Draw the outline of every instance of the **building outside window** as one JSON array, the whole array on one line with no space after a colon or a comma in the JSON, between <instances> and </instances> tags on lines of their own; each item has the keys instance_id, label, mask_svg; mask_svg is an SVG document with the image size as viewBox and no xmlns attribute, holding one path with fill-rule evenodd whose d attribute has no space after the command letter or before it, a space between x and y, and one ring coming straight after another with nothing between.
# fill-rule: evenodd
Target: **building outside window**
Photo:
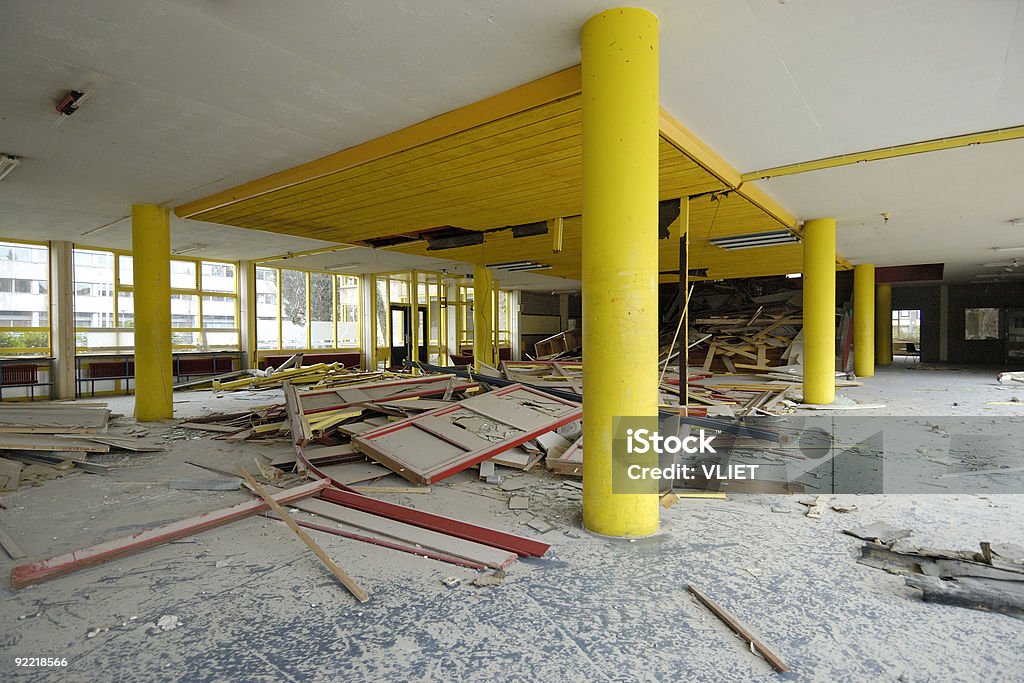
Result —
<instances>
[{"instance_id":1,"label":"building outside window","mask_svg":"<svg viewBox=\"0 0 1024 683\"><path fill-rule=\"evenodd\" d=\"M47 245L30 243L0 242L0 356L45 356L50 354L50 341L49 251Z\"/></svg>"},{"instance_id":2,"label":"building outside window","mask_svg":"<svg viewBox=\"0 0 1024 683\"><path fill-rule=\"evenodd\" d=\"M73 253L74 265L74 305L78 351L86 353L131 353L134 349L134 288L145 284L135 282L133 260L130 253L88 248L76 248ZM240 338L238 319L237 268L233 263L182 258L170 260L172 349L179 352L198 351L239 350Z\"/></svg>"}]
</instances>

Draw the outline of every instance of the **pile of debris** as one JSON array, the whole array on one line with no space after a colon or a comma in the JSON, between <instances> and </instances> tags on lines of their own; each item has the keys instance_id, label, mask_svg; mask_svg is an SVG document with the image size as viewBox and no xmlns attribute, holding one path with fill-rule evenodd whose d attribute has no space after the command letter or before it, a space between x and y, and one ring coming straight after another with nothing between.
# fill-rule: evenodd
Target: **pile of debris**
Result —
<instances>
[{"instance_id":1,"label":"pile of debris","mask_svg":"<svg viewBox=\"0 0 1024 683\"><path fill-rule=\"evenodd\" d=\"M113 450L132 451L162 451L162 447L142 442L131 436L116 436L108 433L108 424L113 416L105 403L0 403L0 491L14 491L21 485L38 485L44 480L58 477L73 469L77 469L96 474L106 474L112 466L87 460L90 454L105 454Z\"/></svg>"},{"instance_id":2,"label":"pile of debris","mask_svg":"<svg viewBox=\"0 0 1024 683\"><path fill-rule=\"evenodd\" d=\"M802 353L802 292L797 289L789 289L768 294L756 294L750 282L722 282L703 285L701 296L693 299L691 303L690 323L699 333L710 336L697 344L690 356L696 359L703 357L703 370L735 373L739 370L769 372L774 366L799 364Z\"/></svg>"}]
</instances>

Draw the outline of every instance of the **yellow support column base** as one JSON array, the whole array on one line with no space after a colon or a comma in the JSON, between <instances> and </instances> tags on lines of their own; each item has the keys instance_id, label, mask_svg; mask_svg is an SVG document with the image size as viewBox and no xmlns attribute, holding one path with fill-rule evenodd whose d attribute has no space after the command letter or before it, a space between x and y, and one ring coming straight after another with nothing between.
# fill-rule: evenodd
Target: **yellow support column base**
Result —
<instances>
[{"instance_id":1,"label":"yellow support column base","mask_svg":"<svg viewBox=\"0 0 1024 683\"><path fill-rule=\"evenodd\" d=\"M638 537L656 533L659 523L659 499L656 493L612 493L613 467L625 468L624 463L613 464L612 443L613 417L658 415L657 361L657 306L658 250L657 235L659 111L658 88L658 20L650 11L637 8L616 8L592 17L582 28L583 199L582 253L584 368L584 435L586 446L584 462L583 525L592 532L614 537Z\"/></svg>"}]
</instances>

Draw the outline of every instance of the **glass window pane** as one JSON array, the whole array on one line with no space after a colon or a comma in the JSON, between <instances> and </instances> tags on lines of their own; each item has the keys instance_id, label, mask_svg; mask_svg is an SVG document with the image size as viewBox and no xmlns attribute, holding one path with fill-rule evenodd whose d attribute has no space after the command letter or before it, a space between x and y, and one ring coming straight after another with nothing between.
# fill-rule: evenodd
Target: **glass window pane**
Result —
<instances>
[{"instance_id":1,"label":"glass window pane","mask_svg":"<svg viewBox=\"0 0 1024 683\"><path fill-rule=\"evenodd\" d=\"M383 279L376 279L376 295L375 300L376 312L376 341L377 347L380 348L388 346L387 339L387 319L388 297L388 287L387 280Z\"/></svg>"},{"instance_id":2,"label":"glass window pane","mask_svg":"<svg viewBox=\"0 0 1024 683\"><path fill-rule=\"evenodd\" d=\"M114 327L114 255L110 252L97 250L75 249L73 253L74 287L73 303L76 327L83 328L101 328Z\"/></svg>"},{"instance_id":3,"label":"glass window pane","mask_svg":"<svg viewBox=\"0 0 1024 683\"><path fill-rule=\"evenodd\" d=\"M230 297L204 296L202 302L202 325L203 329L218 328L237 329L235 298Z\"/></svg>"},{"instance_id":4,"label":"glass window pane","mask_svg":"<svg viewBox=\"0 0 1024 683\"><path fill-rule=\"evenodd\" d=\"M339 348L359 346L359 280L355 277L340 275L337 278L337 344Z\"/></svg>"},{"instance_id":5,"label":"glass window pane","mask_svg":"<svg viewBox=\"0 0 1024 683\"><path fill-rule=\"evenodd\" d=\"M236 293L236 270L233 264L216 263L203 261L202 264L202 290L210 292L219 292Z\"/></svg>"},{"instance_id":6,"label":"glass window pane","mask_svg":"<svg viewBox=\"0 0 1024 683\"><path fill-rule=\"evenodd\" d=\"M257 343L257 348L261 350L276 350L281 348L278 327L278 296L277 292L278 274L277 269L257 267L256 272L256 302L255 306L257 319L256 323Z\"/></svg>"},{"instance_id":7,"label":"glass window pane","mask_svg":"<svg viewBox=\"0 0 1024 683\"><path fill-rule=\"evenodd\" d=\"M321 273L310 273L310 282L311 348L334 348L334 326L333 322L334 294L334 275Z\"/></svg>"},{"instance_id":8,"label":"glass window pane","mask_svg":"<svg viewBox=\"0 0 1024 683\"><path fill-rule=\"evenodd\" d=\"M15 355L45 355L49 353L49 333L45 331L12 331L0 330L0 355L8 356Z\"/></svg>"},{"instance_id":9,"label":"glass window pane","mask_svg":"<svg viewBox=\"0 0 1024 683\"><path fill-rule=\"evenodd\" d=\"M307 348L308 341L307 292L306 273L292 270L281 270L282 323L282 349L298 349Z\"/></svg>"},{"instance_id":10,"label":"glass window pane","mask_svg":"<svg viewBox=\"0 0 1024 683\"><path fill-rule=\"evenodd\" d=\"M196 289L196 263L187 261L170 260L170 287L176 289Z\"/></svg>"},{"instance_id":11,"label":"glass window pane","mask_svg":"<svg viewBox=\"0 0 1024 683\"><path fill-rule=\"evenodd\" d=\"M122 291L118 293L118 325L119 327L134 328L134 301L133 292L129 291Z\"/></svg>"},{"instance_id":12,"label":"glass window pane","mask_svg":"<svg viewBox=\"0 0 1024 683\"><path fill-rule=\"evenodd\" d=\"M235 330L229 331L223 331L219 330L215 331L208 330L204 331L205 340L204 349L208 351L219 350L237 350L240 344L239 337L239 332Z\"/></svg>"},{"instance_id":13,"label":"glass window pane","mask_svg":"<svg viewBox=\"0 0 1024 683\"><path fill-rule=\"evenodd\" d=\"M133 256L120 255L118 263L118 272L119 284L129 286L133 285Z\"/></svg>"},{"instance_id":14,"label":"glass window pane","mask_svg":"<svg viewBox=\"0 0 1024 683\"><path fill-rule=\"evenodd\" d=\"M171 336L172 350L177 351L182 351L201 350L201 333L194 331L190 332L172 331Z\"/></svg>"},{"instance_id":15,"label":"glass window pane","mask_svg":"<svg viewBox=\"0 0 1024 683\"><path fill-rule=\"evenodd\" d=\"M965 312L965 339L972 340L1000 339L999 308L968 308Z\"/></svg>"},{"instance_id":16,"label":"glass window pane","mask_svg":"<svg viewBox=\"0 0 1024 683\"><path fill-rule=\"evenodd\" d=\"M197 295L175 294L171 294L171 328L199 328L199 298Z\"/></svg>"}]
</instances>

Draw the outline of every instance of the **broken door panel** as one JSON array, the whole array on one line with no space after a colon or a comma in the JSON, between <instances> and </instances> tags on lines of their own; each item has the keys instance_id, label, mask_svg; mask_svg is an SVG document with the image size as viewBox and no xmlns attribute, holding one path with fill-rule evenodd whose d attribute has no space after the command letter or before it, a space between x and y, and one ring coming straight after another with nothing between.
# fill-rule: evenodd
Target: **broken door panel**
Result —
<instances>
[{"instance_id":1,"label":"broken door panel","mask_svg":"<svg viewBox=\"0 0 1024 683\"><path fill-rule=\"evenodd\" d=\"M581 417L582 410L579 404L561 399L521 385L512 385L358 435L352 439L356 447L412 482L425 485L436 482Z\"/></svg>"}]
</instances>

